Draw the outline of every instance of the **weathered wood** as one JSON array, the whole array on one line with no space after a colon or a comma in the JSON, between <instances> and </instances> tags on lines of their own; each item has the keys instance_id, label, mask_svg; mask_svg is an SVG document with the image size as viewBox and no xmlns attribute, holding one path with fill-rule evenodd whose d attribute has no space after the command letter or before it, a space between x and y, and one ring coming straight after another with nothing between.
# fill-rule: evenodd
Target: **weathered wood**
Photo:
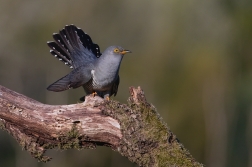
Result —
<instances>
[{"instance_id":1,"label":"weathered wood","mask_svg":"<svg viewBox=\"0 0 252 167\"><path fill-rule=\"evenodd\" d=\"M178 141L175 135L170 131L157 112L155 108L146 101L144 94L140 87L136 88L131 87L130 92L131 96L128 100L129 104L121 104L115 101L105 101L99 97L87 96L84 103L65 105L51 105L43 104L6 88L0 85L0 127L10 133L20 144L23 148L30 152L33 156L41 161L49 161L49 157L44 156L44 151L57 147L58 149L81 148L93 148L97 145L104 145L110 147L114 150L118 151L121 155L126 156L133 162L137 163L140 166L202 166L200 163L196 162L187 150Z\"/></svg>"}]
</instances>

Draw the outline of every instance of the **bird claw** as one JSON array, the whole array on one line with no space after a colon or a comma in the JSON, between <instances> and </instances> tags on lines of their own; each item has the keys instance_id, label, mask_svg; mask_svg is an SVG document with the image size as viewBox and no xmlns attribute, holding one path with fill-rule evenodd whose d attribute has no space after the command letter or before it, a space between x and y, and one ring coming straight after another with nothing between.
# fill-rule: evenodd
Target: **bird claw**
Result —
<instances>
[{"instance_id":1,"label":"bird claw","mask_svg":"<svg viewBox=\"0 0 252 167\"><path fill-rule=\"evenodd\" d=\"M97 92L94 92L92 94L94 98L97 94Z\"/></svg>"}]
</instances>

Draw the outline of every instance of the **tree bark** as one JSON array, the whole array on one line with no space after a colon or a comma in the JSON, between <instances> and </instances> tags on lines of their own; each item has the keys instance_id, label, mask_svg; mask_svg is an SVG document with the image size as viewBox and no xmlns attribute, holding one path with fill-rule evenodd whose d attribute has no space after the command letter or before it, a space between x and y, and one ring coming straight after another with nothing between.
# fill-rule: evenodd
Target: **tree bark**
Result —
<instances>
[{"instance_id":1,"label":"tree bark","mask_svg":"<svg viewBox=\"0 0 252 167\"><path fill-rule=\"evenodd\" d=\"M130 97L127 104L122 104L114 100L106 101L99 97L87 96L84 103L73 104L69 105L49 105L38 102L25 96L10 90L0 85L0 128L7 131L18 141L22 148L30 152L32 156L43 162L49 161L51 158L44 155L46 150L55 148L60 149L65 149L74 148L78 149L85 148L93 148L97 145L101 145L110 147L124 156L128 157L129 160L141 166L165 167L170 166L204 166L195 160L179 141L176 137L169 129L155 109L155 107L147 102L144 93L140 87L136 88L130 87Z\"/></svg>"}]
</instances>

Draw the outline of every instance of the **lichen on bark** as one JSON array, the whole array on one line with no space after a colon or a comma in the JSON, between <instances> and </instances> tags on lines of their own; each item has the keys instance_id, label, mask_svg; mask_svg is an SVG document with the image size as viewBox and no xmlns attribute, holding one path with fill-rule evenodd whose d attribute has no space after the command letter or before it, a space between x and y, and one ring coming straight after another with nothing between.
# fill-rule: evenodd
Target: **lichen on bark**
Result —
<instances>
[{"instance_id":1,"label":"lichen on bark","mask_svg":"<svg viewBox=\"0 0 252 167\"><path fill-rule=\"evenodd\" d=\"M175 166L203 166L203 165L195 161L193 157L189 153L170 130L166 124L158 113L155 107L147 102L143 95L141 95L137 97L136 96L137 100L133 100L131 96L128 101L128 104L121 104L115 101L110 101L106 103L106 109L103 110L105 114L110 116L117 120L120 124L123 137L116 150L122 155L128 157L129 160L136 163L141 166L156 166L160 167Z\"/></svg>"}]
</instances>

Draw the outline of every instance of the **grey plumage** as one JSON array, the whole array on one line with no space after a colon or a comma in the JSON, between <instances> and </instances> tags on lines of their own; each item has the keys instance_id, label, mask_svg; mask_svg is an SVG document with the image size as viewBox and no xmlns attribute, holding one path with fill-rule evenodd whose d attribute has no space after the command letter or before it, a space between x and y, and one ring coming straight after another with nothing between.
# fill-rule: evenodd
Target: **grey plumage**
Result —
<instances>
[{"instance_id":1,"label":"grey plumage","mask_svg":"<svg viewBox=\"0 0 252 167\"><path fill-rule=\"evenodd\" d=\"M85 33L79 28L73 25L68 25L57 34L55 32L53 35L54 41L48 42L48 46L51 48L50 53L61 61L62 61L71 68L74 68L69 74L63 77L49 86L46 90L58 92L66 90L72 88L77 88L82 86L87 94L97 93L100 97L109 97L117 94L118 86L120 81L119 76L119 71L121 62L124 54L131 52L126 50L119 46L109 46L101 55L100 50L98 45L92 42L90 36Z\"/></svg>"}]
</instances>

